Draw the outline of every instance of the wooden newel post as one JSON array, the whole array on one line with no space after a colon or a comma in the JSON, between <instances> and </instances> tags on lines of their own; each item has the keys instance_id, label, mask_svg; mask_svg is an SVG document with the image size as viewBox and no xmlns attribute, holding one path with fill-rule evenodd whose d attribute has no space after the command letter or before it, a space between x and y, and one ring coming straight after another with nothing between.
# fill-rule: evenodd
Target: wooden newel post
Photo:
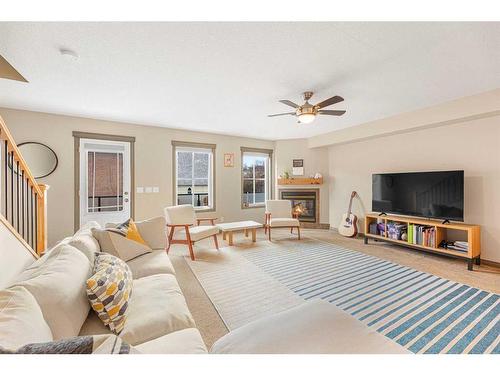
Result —
<instances>
[{"instance_id":1,"label":"wooden newel post","mask_svg":"<svg viewBox=\"0 0 500 375\"><path fill-rule=\"evenodd\" d=\"M38 197L37 202L37 238L36 251L39 255L43 253L47 248L47 238L48 240L47 231L47 192L51 186L43 184L38 184L39 187L42 193L42 196Z\"/></svg>"}]
</instances>

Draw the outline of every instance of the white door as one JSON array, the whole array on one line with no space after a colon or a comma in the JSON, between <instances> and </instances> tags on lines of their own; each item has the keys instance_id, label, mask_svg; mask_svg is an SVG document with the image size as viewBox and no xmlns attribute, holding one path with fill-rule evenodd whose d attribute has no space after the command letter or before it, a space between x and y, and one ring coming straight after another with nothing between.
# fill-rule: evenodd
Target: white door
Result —
<instances>
[{"instance_id":1,"label":"white door","mask_svg":"<svg viewBox=\"0 0 500 375\"><path fill-rule=\"evenodd\" d=\"M101 225L112 222L123 222L131 217L131 198L130 194L131 182L130 151L130 143L124 142L89 139L81 138L80 143L80 187L79 191L80 209L80 227L90 221L96 221Z\"/></svg>"}]
</instances>

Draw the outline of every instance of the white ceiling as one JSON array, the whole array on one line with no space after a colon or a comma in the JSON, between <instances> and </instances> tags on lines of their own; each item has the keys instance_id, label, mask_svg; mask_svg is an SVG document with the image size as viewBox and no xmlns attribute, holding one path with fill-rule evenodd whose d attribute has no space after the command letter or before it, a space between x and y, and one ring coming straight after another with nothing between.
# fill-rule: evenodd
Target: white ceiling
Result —
<instances>
[{"instance_id":1,"label":"white ceiling","mask_svg":"<svg viewBox=\"0 0 500 375\"><path fill-rule=\"evenodd\" d=\"M333 23L0 23L0 53L29 80L29 84L0 79L0 106L142 124L271 139L303 138L333 131L500 87L500 23ZM344 96L345 101L327 109L347 109L343 117L321 117L311 124L297 124L293 117L267 118L266 114L288 112L290 108L278 103L279 98L301 102L300 94L306 90L315 91L312 104L334 95ZM58 54L61 47L72 49L80 55L78 61L69 61Z\"/></svg>"}]
</instances>

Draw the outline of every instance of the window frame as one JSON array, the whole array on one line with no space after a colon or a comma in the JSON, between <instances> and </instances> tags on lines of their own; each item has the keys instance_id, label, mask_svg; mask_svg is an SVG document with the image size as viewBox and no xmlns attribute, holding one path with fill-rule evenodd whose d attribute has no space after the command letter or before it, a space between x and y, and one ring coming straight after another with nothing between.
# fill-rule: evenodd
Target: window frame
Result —
<instances>
[{"instance_id":1,"label":"window frame","mask_svg":"<svg viewBox=\"0 0 500 375\"><path fill-rule=\"evenodd\" d=\"M265 200L273 199L274 194L273 177L273 149L263 149L257 148L241 147L241 163L240 170L241 178L240 199L241 209L248 209L261 208L265 207ZM244 177L243 172L244 158L245 154L252 154L255 156L265 156L269 159L266 168L267 175L264 177L266 195L263 203L259 203L250 204L246 207L243 202L244 186L244 181L249 179ZM254 200L255 198L255 165L254 167L253 181L254 191ZM261 178L256 180L262 180Z\"/></svg>"},{"instance_id":2,"label":"window frame","mask_svg":"<svg viewBox=\"0 0 500 375\"><path fill-rule=\"evenodd\" d=\"M173 188L172 190L173 194L172 201L174 205L177 205L178 200L177 195L178 191L177 178L177 152L182 150L186 151L197 152L195 151L210 153L210 167L208 181L209 183L208 188L209 206L205 206L197 207L193 205L196 212L212 212L216 210L216 144L209 144L192 142L172 141L172 176Z\"/></svg>"}]
</instances>

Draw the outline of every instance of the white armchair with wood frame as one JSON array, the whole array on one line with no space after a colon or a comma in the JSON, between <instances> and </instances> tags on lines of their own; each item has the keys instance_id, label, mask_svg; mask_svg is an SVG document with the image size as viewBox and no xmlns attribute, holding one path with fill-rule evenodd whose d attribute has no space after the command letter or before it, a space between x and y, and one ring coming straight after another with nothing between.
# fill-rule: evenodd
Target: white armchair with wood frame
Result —
<instances>
[{"instance_id":1,"label":"white armchair with wood frame","mask_svg":"<svg viewBox=\"0 0 500 375\"><path fill-rule=\"evenodd\" d=\"M290 200L266 200L265 223L265 231L268 235L269 240L271 240L271 228L290 228L290 233L293 233L293 229L297 227L298 238L300 241L300 223L298 219L298 215L292 212L292 204Z\"/></svg>"},{"instance_id":2,"label":"white armchair with wood frame","mask_svg":"<svg viewBox=\"0 0 500 375\"><path fill-rule=\"evenodd\" d=\"M191 259L195 260L193 244L198 241L209 237L213 237L216 249L219 250L217 236L219 230L214 224L215 218L196 218L194 209L192 205L179 205L177 206L166 207L164 210L168 234L168 241L166 251L168 253L172 244L183 244L188 245ZM176 229L182 229L176 233L186 238L178 239L174 239L174 233ZM209 221L211 225L201 225L199 224L204 221Z\"/></svg>"}]
</instances>

